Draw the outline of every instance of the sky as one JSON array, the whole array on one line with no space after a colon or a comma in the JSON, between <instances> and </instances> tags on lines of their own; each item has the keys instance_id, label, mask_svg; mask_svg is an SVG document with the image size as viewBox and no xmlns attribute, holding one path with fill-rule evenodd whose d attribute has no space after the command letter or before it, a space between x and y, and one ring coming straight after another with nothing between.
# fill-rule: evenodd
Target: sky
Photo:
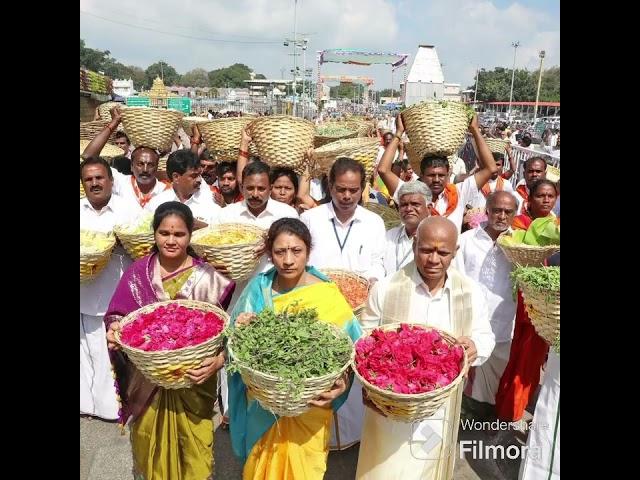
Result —
<instances>
[{"instance_id":1,"label":"sky","mask_svg":"<svg viewBox=\"0 0 640 480\"><path fill-rule=\"evenodd\" d=\"M270 0L182 0L178 2L167 0L80 0L80 36L88 47L109 51L116 60L127 65L133 64L144 68L162 59L182 74L194 68L203 68L209 71L241 62L269 78L291 78L293 48L282 45L285 38L293 38L294 20L298 38L307 37L306 66L313 69L313 79L317 72L316 51L334 48L362 49L373 52L409 53L407 74L420 44L435 45L447 83L460 83L463 89L473 84L476 68L511 67L516 50L516 68L539 69L539 50L545 50L544 68L560 65L560 0L297 0ZM397 89L404 74L402 67L392 74L390 65L361 66L324 63L321 74L365 76L375 79L374 89L390 88L392 79ZM296 60L301 67L304 59L301 54ZM517 41L521 45L515 50L512 43Z\"/></svg>"}]
</instances>

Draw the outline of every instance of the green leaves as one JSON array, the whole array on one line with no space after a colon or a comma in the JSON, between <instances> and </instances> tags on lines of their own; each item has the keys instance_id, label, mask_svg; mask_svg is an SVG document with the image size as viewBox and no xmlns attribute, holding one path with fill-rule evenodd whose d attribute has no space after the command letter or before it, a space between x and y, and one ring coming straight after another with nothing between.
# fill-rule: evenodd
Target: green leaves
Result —
<instances>
[{"instance_id":1,"label":"green leaves","mask_svg":"<svg viewBox=\"0 0 640 480\"><path fill-rule=\"evenodd\" d=\"M350 358L352 345L346 334L336 335L335 329L328 324L318 320L316 309L298 309L296 305L291 305L284 312L276 313L270 309L263 310L250 324L230 329L226 334L231 339L233 356L228 368L228 372L239 372L240 366L250 368L265 374L275 375L289 381L282 383L281 388L298 394L302 391L303 379L321 376L340 370Z\"/></svg>"},{"instance_id":2,"label":"green leaves","mask_svg":"<svg viewBox=\"0 0 640 480\"><path fill-rule=\"evenodd\" d=\"M546 292L550 291L557 292L560 290L560 267L553 266L551 267L517 267L511 274L512 279L519 284L524 284L533 289L542 292Z\"/></svg>"}]
</instances>

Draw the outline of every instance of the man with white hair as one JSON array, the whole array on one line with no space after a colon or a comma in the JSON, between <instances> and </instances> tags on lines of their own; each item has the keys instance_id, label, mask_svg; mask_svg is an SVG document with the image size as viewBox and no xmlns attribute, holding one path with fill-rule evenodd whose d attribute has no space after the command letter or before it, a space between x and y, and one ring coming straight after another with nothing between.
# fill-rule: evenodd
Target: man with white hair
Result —
<instances>
[{"instance_id":1,"label":"man with white hair","mask_svg":"<svg viewBox=\"0 0 640 480\"><path fill-rule=\"evenodd\" d=\"M372 287L361 322L364 329L369 330L388 323L403 322L421 323L426 326L438 328L451 334L465 350L471 366L481 365L490 355L495 343L489 322L485 297L480 285L450 266L457 252L458 228L452 221L440 216L430 216L420 222L413 244L414 260L396 273L381 280ZM453 476L454 463L457 456L456 447L463 384L459 384L444 405L427 420L413 424L397 422L388 418L369 401L365 400L366 404L356 476L356 480L450 480Z\"/></svg>"},{"instance_id":2,"label":"man with white hair","mask_svg":"<svg viewBox=\"0 0 640 480\"><path fill-rule=\"evenodd\" d=\"M486 295L491 326L495 337L496 345L489 359L481 366L471 368L464 393L477 401L492 405L488 409L494 413L495 399L501 377L508 363L516 311L516 304L513 298L512 283L510 277L512 265L496 242L497 238L509 229L518 208L517 200L512 192L504 191L496 191L487 196L486 205L487 222L481 223L479 227L467 231L459 237L459 253L455 259L454 264L458 271L468 276L483 286Z\"/></svg>"},{"instance_id":3,"label":"man with white hair","mask_svg":"<svg viewBox=\"0 0 640 480\"><path fill-rule=\"evenodd\" d=\"M428 207L432 199L431 191L423 182L417 181L402 184L398 192L399 209L402 225L391 229L386 232L386 241L383 262L386 275L391 275L402 268L413 260L413 240L419 224L422 220L430 215Z\"/></svg>"}]
</instances>

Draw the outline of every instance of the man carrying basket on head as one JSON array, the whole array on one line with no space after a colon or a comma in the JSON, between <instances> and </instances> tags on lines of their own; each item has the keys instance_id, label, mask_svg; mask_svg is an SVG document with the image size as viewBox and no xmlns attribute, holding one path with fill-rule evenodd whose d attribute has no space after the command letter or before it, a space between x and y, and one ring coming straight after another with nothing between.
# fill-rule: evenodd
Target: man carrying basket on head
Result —
<instances>
[{"instance_id":1,"label":"man carrying basket on head","mask_svg":"<svg viewBox=\"0 0 640 480\"><path fill-rule=\"evenodd\" d=\"M414 261L394 274L379 281L373 286L361 322L365 330L389 323L404 322L419 323L441 329L453 335L465 349L471 366L481 365L490 355L495 343L489 320L486 300L479 284L449 267L457 251L457 228L450 220L435 216L426 218L419 224L414 243ZM447 480L452 479L455 459L458 454L455 450L458 428L463 385L458 385L444 405L429 419L414 424L397 422L387 418L365 397L366 404L356 479L361 480Z\"/></svg>"},{"instance_id":2,"label":"man carrying basket on head","mask_svg":"<svg viewBox=\"0 0 640 480\"><path fill-rule=\"evenodd\" d=\"M449 184L450 166L447 157L438 155L425 155L420 162L420 178L430 189L434 200L430 210L432 215L445 217L452 221L460 233L466 204L471 204L481 190L494 174L499 173L495 160L480 131L476 115L468 127L478 148L478 161L480 168L474 175L469 177L460 184ZM397 190L405 183L391 170L392 160L399 145L402 141L402 134L404 130L402 119L399 113L396 123L398 129L393 141L387 146L384 154L378 166L378 173L387 187L394 200L398 204Z\"/></svg>"}]
</instances>

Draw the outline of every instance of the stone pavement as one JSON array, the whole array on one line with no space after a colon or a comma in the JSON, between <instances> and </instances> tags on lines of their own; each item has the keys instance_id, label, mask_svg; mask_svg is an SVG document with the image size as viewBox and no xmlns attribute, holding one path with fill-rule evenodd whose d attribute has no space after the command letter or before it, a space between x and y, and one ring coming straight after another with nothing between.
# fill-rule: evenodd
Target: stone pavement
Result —
<instances>
[{"instance_id":1,"label":"stone pavement","mask_svg":"<svg viewBox=\"0 0 640 480\"><path fill-rule=\"evenodd\" d=\"M118 426L114 423L105 422L98 419L80 418L80 480L128 480L132 478L131 471L132 463L128 431L121 437ZM462 459L457 458L454 480L517 480L520 459L512 460ZM214 480L241 480L241 466L232 453L229 432L218 428L219 415L213 420L216 426L214 451L216 470ZM327 471L325 475L325 480L352 480L355 476L358 454L358 445L341 452L330 452ZM458 441L470 440L483 441L483 446L492 445L523 445L526 441L526 434L511 430L499 432L476 430L465 430L461 428ZM525 413L525 420L531 420L531 414Z\"/></svg>"}]
</instances>

